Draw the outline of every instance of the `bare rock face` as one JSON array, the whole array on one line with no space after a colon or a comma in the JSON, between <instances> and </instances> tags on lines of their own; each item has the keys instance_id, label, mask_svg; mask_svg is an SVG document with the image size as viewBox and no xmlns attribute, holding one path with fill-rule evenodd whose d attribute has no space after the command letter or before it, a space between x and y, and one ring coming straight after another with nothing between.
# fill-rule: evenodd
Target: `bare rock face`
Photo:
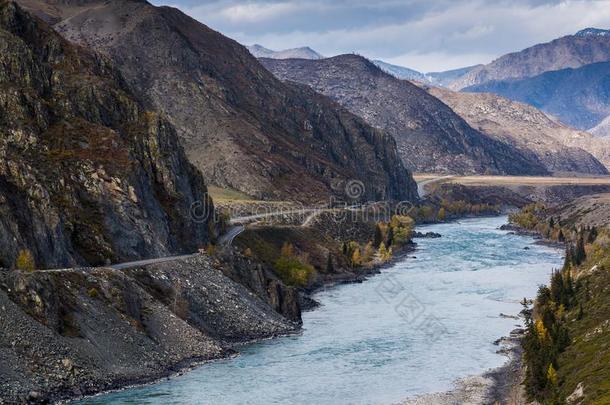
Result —
<instances>
[{"instance_id":1,"label":"bare rock face","mask_svg":"<svg viewBox=\"0 0 610 405\"><path fill-rule=\"evenodd\" d=\"M191 202L208 200L206 187L201 176L187 160L172 125L158 114L148 110L132 96L120 75L106 60L69 43L41 21L31 16L14 3L4 2L0 4L0 171L0 266L13 267L18 250L27 248L32 251L38 267L55 267L79 264L94 264L165 255L171 252L191 252L214 236L215 226L212 222L195 223L188 217ZM210 202L206 205L210 213L213 208Z\"/></svg>"},{"instance_id":2,"label":"bare rock face","mask_svg":"<svg viewBox=\"0 0 610 405\"><path fill-rule=\"evenodd\" d=\"M327 200L331 195L343 194L331 186L351 180L361 181L365 187L363 199L413 199L416 195L415 184L398 157L392 137L373 129L364 122L324 97L306 88L282 83L262 67L246 48L212 30L175 9L167 7L155 7L144 1L63 1L23 0L22 4L53 23L56 30L69 40L100 51L114 60L130 84L148 104L165 112L178 131L191 162L200 169L208 182L223 187L229 187L261 199L287 199L305 201Z\"/></svg>"},{"instance_id":3,"label":"bare rock face","mask_svg":"<svg viewBox=\"0 0 610 405\"><path fill-rule=\"evenodd\" d=\"M589 148L589 144L574 142L580 138L592 138L588 135L553 120L532 106L517 102L489 93L473 93L459 92L433 87L424 87L428 92L449 106L473 127L495 139L513 145L525 155L541 162L549 172L572 172L588 174L607 174L610 162L606 153L600 154L596 148ZM610 142L605 148L610 151Z\"/></svg>"},{"instance_id":4,"label":"bare rock face","mask_svg":"<svg viewBox=\"0 0 610 405\"><path fill-rule=\"evenodd\" d=\"M491 81L500 81L512 79L521 79L536 76L546 72L570 68L577 68L589 64L610 61L610 36L606 30L586 29L575 34L562 37L547 43L538 44L518 52L511 53L503 56L486 65L479 66L453 82L448 86L452 89L457 90Z\"/></svg>"},{"instance_id":5,"label":"bare rock face","mask_svg":"<svg viewBox=\"0 0 610 405\"><path fill-rule=\"evenodd\" d=\"M384 72L364 58L354 55L343 55L320 60L285 60L261 59L262 63L279 78L308 85L333 99L374 126L385 130L396 139L400 155L408 168L414 171L466 174L486 173L501 174L548 174L547 170L538 161L530 159L511 145L493 139L471 127L446 105L410 82L400 80Z\"/></svg>"}]
</instances>

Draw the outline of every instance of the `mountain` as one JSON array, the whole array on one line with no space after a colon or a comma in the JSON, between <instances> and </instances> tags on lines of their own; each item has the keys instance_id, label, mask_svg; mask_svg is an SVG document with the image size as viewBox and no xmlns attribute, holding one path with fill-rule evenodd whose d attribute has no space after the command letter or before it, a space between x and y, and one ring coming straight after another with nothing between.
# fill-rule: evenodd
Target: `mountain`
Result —
<instances>
[{"instance_id":1,"label":"mountain","mask_svg":"<svg viewBox=\"0 0 610 405\"><path fill-rule=\"evenodd\" d=\"M593 63L610 61L610 31L588 28L571 35L565 36L546 43L536 45L518 52L507 54L486 65L479 66L449 85L451 89L457 90L477 85L491 81L502 81L510 79L519 79L533 77L549 71L554 71L569 68L576 68Z\"/></svg>"},{"instance_id":2,"label":"mountain","mask_svg":"<svg viewBox=\"0 0 610 405\"><path fill-rule=\"evenodd\" d=\"M483 65L475 65L471 66L462 68L439 72L430 72L425 74L428 82L436 86L448 87L452 82L457 80L467 74L471 71Z\"/></svg>"},{"instance_id":3,"label":"mountain","mask_svg":"<svg viewBox=\"0 0 610 405\"><path fill-rule=\"evenodd\" d=\"M455 92L450 90L433 87L428 87L428 92L441 100L450 107L463 118L473 127L495 139L512 145L521 151L524 155L542 162L548 171L558 173L571 172L593 174L607 174L610 167L610 161L608 153L600 154L597 148L590 151L600 159L602 163L583 149L566 145L566 139L577 139L581 137L591 138L589 134L582 133L551 119L542 112L529 105L517 102L489 93L475 93ZM606 148L610 152L610 142ZM589 146L583 142L583 148Z\"/></svg>"},{"instance_id":4,"label":"mountain","mask_svg":"<svg viewBox=\"0 0 610 405\"><path fill-rule=\"evenodd\" d=\"M420 88L407 81L400 80L384 72L365 58L355 55L343 55L321 60L287 60L261 59L262 63L279 78L305 84L332 98L373 125L393 135L397 142L400 155L407 166L414 171L469 174L478 173L511 174L548 174L540 162L529 160L514 147L492 139L470 127L466 122L443 103Z\"/></svg>"},{"instance_id":5,"label":"mountain","mask_svg":"<svg viewBox=\"0 0 610 405\"><path fill-rule=\"evenodd\" d=\"M394 76L400 79L432 84L432 85L445 87L478 66L474 66L441 72L422 73L415 70L400 66L387 63L380 60L371 61L385 72Z\"/></svg>"},{"instance_id":6,"label":"mountain","mask_svg":"<svg viewBox=\"0 0 610 405\"><path fill-rule=\"evenodd\" d=\"M599 138L609 138L610 140L610 116L608 116L602 121L594 127L588 130L588 132Z\"/></svg>"},{"instance_id":7,"label":"mountain","mask_svg":"<svg viewBox=\"0 0 610 405\"><path fill-rule=\"evenodd\" d=\"M118 71L104 58L67 42L47 25L11 2L0 2L0 159L0 267L13 267L20 249L29 249L38 268L50 268L80 264L93 265L187 252L191 253L214 237L213 208L201 175L188 161L172 125L161 115L145 107L132 94ZM205 203L201 219L198 223L190 219L190 207L197 202Z\"/></svg>"},{"instance_id":8,"label":"mountain","mask_svg":"<svg viewBox=\"0 0 610 405\"><path fill-rule=\"evenodd\" d=\"M171 7L156 7L144 1L67 0L61 1L23 0L22 4L54 24L54 28L66 38L82 46L98 50L112 59L121 71L128 83L149 106L161 110L176 127L189 158L202 172L207 181L215 185L234 189L256 198L313 201L327 201L331 195L343 196L344 192L334 186L353 179L364 183L363 199L374 200L389 198L401 200L416 198L416 185L398 157L394 140L321 95L303 86L282 83L266 70L246 48Z\"/></svg>"},{"instance_id":9,"label":"mountain","mask_svg":"<svg viewBox=\"0 0 610 405\"><path fill-rule=\"evenodd\" d=\"M387 63L380 60L373 60L372 62L382 70L387 73L392 75L399 79L426 82L428 81L427 77L422 73L415 70L400 66Z\"/></svg>"},{"instance_id":10,"label":"mountain","mask_svg":"<svg viewBox=\"0 0 610 405\"><path fill-rule=\"evenodd\" d=\"M294 58L305 59L322 59L325 57L308 47L303 47L288 49L280 51L274 51L257 44L247 47L252 55L258 58L262 57L278 59L290 59Z\"/></svg>"},{"instance_id":11,"label":"mountain","mask_svg":"<svg viewBox=\"0 0 610 405\"><path fill-rule=\"evenodd\" d=\"M559 118L563 122L577 128L585 130L594 127L610 114L610 62L603 62L586 65L575 69L571 68L548 72L529 78L517 80L493 81L465 88L466 91L495 93L511 99L529 104Z\"/></svg>"}]
</instances>

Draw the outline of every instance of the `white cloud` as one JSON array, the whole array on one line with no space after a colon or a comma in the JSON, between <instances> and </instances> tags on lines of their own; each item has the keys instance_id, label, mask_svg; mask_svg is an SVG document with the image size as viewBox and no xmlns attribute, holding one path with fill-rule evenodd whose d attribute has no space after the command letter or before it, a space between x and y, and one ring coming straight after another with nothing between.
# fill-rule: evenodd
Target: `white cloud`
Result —
<instances>
[{"instance_id":1,"label":"white cloud","mask_svg":"<svg viewBox=\"0 0 610 405\"><path fill-rule=\"evenodd\" d=\"M259 43L274 50L308 45L325 55L355 52L371 58L379 58L423 71L448 69L479 63L486 63L498 56L575 32L586 27L610 28L610 0L571 0L565 1L543 0L466 0L462 1L382 0L376 2L339 0L331 1L315 0L309 1L281 0L277 3L272 0L256 1L212 0L203 4L188 5L188 0L173 0L179 2L179 8L213 28L245 44Z\"/></svg>"},{"instance_id":2,"label":"white cloud","mask_svg":"<svg viewBox=\"0 0 610 405\"><path fill-rule=\"evenodd\" d=\"M252 3L245 4L233 5L220 10L220 15L233 23L237 23L246 22L250 23L255 22L263 22L278 18L296 11L299 9L298 5L291 3L262 3L260 4Z\"/></svg>"}]
</instances>

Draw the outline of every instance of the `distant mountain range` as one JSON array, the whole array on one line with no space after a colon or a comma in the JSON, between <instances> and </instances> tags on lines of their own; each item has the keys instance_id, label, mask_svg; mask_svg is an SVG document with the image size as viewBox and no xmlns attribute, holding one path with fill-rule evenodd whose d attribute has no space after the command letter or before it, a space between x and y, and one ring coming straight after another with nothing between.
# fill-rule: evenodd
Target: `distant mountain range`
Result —
<instances>
[{"instance_id":1,"label":"distant mountain range","mask_svg":"<svg viewBox=\"0 0 610 405\"><path fill-rule=\"evenodd\" d=\"M410 82L398 79L384 72L365 58L350 54L319 60L291 60L261 59L262 63L280 79L308 85L333 99L374 126L384 130L393 135L397 142L400 155L409 169L420 172L435 172L469 174L479 173L512 174L548 174L548 170L536 159L529 159L517 149L508 144L493 139L474 129L446 105Z\"/></svg>"},{"instance_id":2,"label":"distant mountain range","mask_svg":"<svg viewBox=\"0 0 610 405\"><path fill-rule=\"evenodd\" d=\"M400 79L416 81L444 87L463 76L480 65L445 71L443 72L438 72L422 73L412 69L396 65L390 64L380 60L373 60L372 62L384 71Z\"/></svg>"},{"instance_id":3,"label":"distant mountain range","mask_svg":"<svg viewBox=\"0 0 610 405\"><path fill-rule=\"evenodd\" d=\"M491 81L501 81L527 78L536 76L549 71L554 71L569 68L576 68L593 63L610 61L610 31L588 28L571 35L565 36L544 44L538 44L518 52L510 53L501 57L486 65L480 66L472 70L462 77L451 83L450 88L457 90Z\"/></svg>"},{"instance_id":4,"label":"distant mountain range","mask_svg":"<svg viewBox=\"0 0 610 405\"><path fill-rule=\"evenodd\" d=\"M303 59L321 59L325 57L315 51L309 47L305 47L295 48L278 51L274 51L257 44L247 47L252 55L258 58L265 57L265 58L284 59L298 58Z\"/></svg>"},{"instance_id":5,"label":"distant mountain range","mask_svg":"<svg viewBox=\"0 0 610 405\"><path fill-rule=\"evenodd\" d=\"M517 80L511 80L491 81L468 87L463 91L482 92L492 92L517 101L525 102L559 118L562 122L583 130L589 129L596 126L610 114L610 61L590 64L577 68L570 68L546 72L539 75ZM610 46L610 37L603 37L607 40Z\"/></svg>"}]
</instances>

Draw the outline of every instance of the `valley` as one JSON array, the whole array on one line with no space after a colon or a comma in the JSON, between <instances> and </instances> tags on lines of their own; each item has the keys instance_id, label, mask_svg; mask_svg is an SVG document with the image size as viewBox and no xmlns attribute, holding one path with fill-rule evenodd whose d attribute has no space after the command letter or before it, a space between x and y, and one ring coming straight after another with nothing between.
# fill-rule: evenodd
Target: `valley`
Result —
<instances>
[{"instance_id":1,"label":"valley","mask_svg":"<svg viewBox=\"0 0 610 405\"><path fill-rule=\"evenodd\" d=\"M421 2L273 2L232 0L215 2L123 0L0 0L0 404L240 403L467 405L607 405L610 400L610 289L610 97L610 30L580 26L584 23L610 26L602 1L504 5L455 1L440 6Z\"/></svg>"}]
</instances>

